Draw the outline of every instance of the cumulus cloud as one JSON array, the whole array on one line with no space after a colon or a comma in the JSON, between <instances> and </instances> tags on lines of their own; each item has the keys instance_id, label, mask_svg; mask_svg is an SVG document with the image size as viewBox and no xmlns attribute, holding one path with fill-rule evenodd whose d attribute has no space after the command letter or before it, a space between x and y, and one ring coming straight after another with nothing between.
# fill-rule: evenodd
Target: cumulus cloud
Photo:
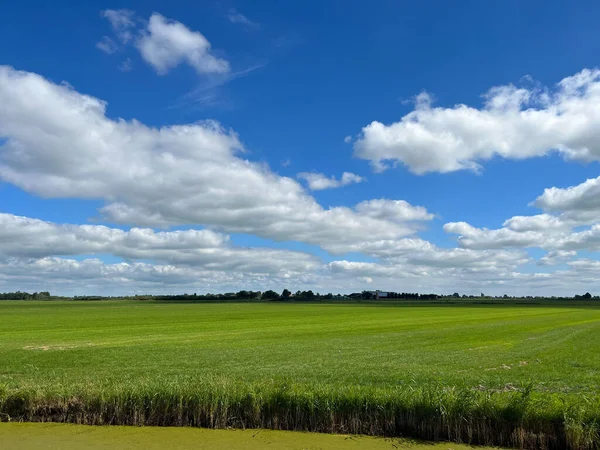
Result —
<instances>
[{"instance_id":1,"label":"cumulus cloud","mask_svg":"<svg viewBox=\"0 0 600 450\"><path fill-rule=\"evenodd\" d=\"M67 294L108 294L117 295L142 293L221 292L243 289L264 290L270 288L281 290L285 288L311 289L322 292L346 292L364 290L366 284L371 284L378 289L411 292L436 292L478 294L483 291L487 294L536 295L541 292L551 295L569 295L597 289L598 262L588 260L568 261L568 270L560 270L553 273L523 273L515 271L507 264L484 267L428 267L393 265L344 261L335 261L322 268L302 274L281 274L247 273L229 270L208 270L201 266L162 264L132 261L109 264L93 258L79 260L57 257L46 257L38 259L16 258L0 259L0 290L7 291L19 289L32 291L49 290L54 293Z\"/></svg>"},{"instance_id":2,"label":"cumulus cloud","mask_svg":"<svg viewBox=\"0 0 600 450\"><path fill-rule=\"evenodd\" d=\"M445 173L460 170L481 170L481 163L497 156L509 159L522 159L545 155L554 150L567 159L582 161L600 161L600 70L585 70L563 79L552 90L536 88L530 89L518 88L513 85L494 87L484 94L484 107L478 108L462 104L452 107L433 107L429 95L424 93L419 96L414 110L397 122L388 125L375 121L364 127L354 146L355 156L370 161L376 170L382 170L392 165L400 163L416 174L431 172Z\"/></svg>"},{"instance_id":3,"label":"cumulus cloud","mask_svg":"<svg viewBox=\"0 0 600 450\"><path fill-rule=\"evenodd\" d=\"M570 229L558 230L549 229L541 231L516 231L509 228L491 229L474 227L464 222L444 224L444 230L449 233L457 234L459 246L464 248L473 249L532 248L540 248L550 250L563 250L567 251L578 250L600 251L600 224L596 224L585 230L576 232Z\"/></svg>"},{"instance_id":4,"label":"cumulus cloud","mask_svg":"<svg viewBox=\"0 0 600 450\"><path fill-rule=\"evenodd\" d=\"M451 233L459 235L458 242L461 247L475 249L508 248L514 247L521 248L543 245L545 236L543 232L539 231L517 231L507 228L492 230L485 228L476 228L465 222L453 222L445 224L443 228L447 233Z\"/></svg>"},{"instance_id":5,"label":"cumulus cloud","mask_svg":"<svg viewBox=\"0 0 600 450\"><path fill-rule=\"evenodd\" d=\"M136 45L142 57L146 62L154 67L158 74L163 75L173 68L183 63L187 63L200 74L208 74L212 73L221 74L231 71L229 64L226 60L214 56L211 52L211 44L200 32L191 30L181 23L176 21L167 19L160 14L154 13L150 18L147 28L138 40Z\"/></svg>"},{"instance_id":6,"label":"cumulus cloud","mask_svg":"<svg viewBox=\"0 0 600 450\"><path fill-rule=\"evenodd\" d=\"M566 188L551 187L544 190L543 194L538 197L533 203L533 205L546 211L551 212L562 212L572 220L584 223L591 221L600 221L600 177L589 179L579 185Z\"/></svg>"},{"instance_id":7,"label":"cumulus cloud","mask_svg":"<svg viewBox=\"0 0 600 450\"><path fill-rule=\"evenodd\" d=\"M47 198L65 198L102 199L107 202L100 212L110 221L131 226L164 227L189 224L206 226L230 232L247 233L281 241L300 241L343 252L343 245L362 240L395 239L415 233L415 224L386 219L386 214L374 215L372 209L365 212L345 207L323 208L293 179L276 175L265 166L242 158L245 150L237 135L214 122L152 128L137 121L113 120L106 116L106 103L96 98L81 94L66 85L52 83L33 73L20 72L8 67L0 67L0 136L7 140L0 148L0 178L29 192Z\"/></svg>"},{"instance_id":8,"label":"cumulus cloud","mask_svg":"<svg viewBox=\"0 0 600 450\"><path fill-rule=\"evenodd\" d=\"M95 225L60 224L0 213L0 290L57 290L62 293L113 293L225 290L231 289L304 288L322 291L362 290L367 282L380 289L414 292L508 293L515 294L540 293L572 294L585 283L596 283L592 261L576 260L578 250L600 250L600 225L593 220L594 179L572 188L548 190L533 203L545 211L539 215L510 217L499 230L481 229L464 222L446 223L444 231L458 235L459 248L443 248L414 235L434 215L424 208L401 200L370 199L351 207L322 207L296 180L273 173L268 166L246 159L248 153L237 134L212 121L156 128L134 121L106 117L107 104L101 100L78 92L67 84L55 84L35 74L0 66L0 179L40 197L95 199L105 202L100 212L108 221L125 225L125 229ZM317 245L340 258L325 263L319 258L303 252L262 248L247 248L233 245L226 233L246 233L278 241L295 241ZM540 247L549 251L537 264L561 266L553 273L520 273L520 266L534 262L524 251L525 247ZM108 265L99 258L108 253L124 261ZM206 229L169 231L169 227L187 225ZM366 256L371 261L350 261L352 251ZM503 103L496 99L495 109L514 108L508 100ZM422 97L419 109L427 107Z\"/></svg>"},{"instance_id":9,"label":"cumulus cloud","mask_svg":"<svg viewBox=\"0 0 600 450\"><path fill-rule=\"evenodd\" d=\"M31 291L50 290L53 294L68 295L97 294L108 295L128 295L148 293L216 292L241 289L265 290L267 285L278 289L287 282L303 284L302 278L292 278L275 273L269 275L217 270L208 270L194 266L180 266L165 264L151 264L143 262L125 262L108 264L98 259L90 258L80 261L73 259L52 257L37 259L12 259L0 262L0 290L6 291L27 289Z\"/></svg>"},{"instance_id":10,"label":"cumulus cloud","mask_svg":"<svg viewBox=\"0 0 600 450\"><path fill-rule=\"evenodd\" d=\"M600 251L600 219L599 210L600 204L597 199L598 189L598 179L590 179L579 185L563 189L554 187L546 189L531 205L540 207L548 212L530 216L515 216L505 221L500 229L477 228L465 222L452 222L444 225L444 231L458 235L458 242L460 247L472 249L535 248L550 250L548 254L540 260L540 265L551 265L567 256L573 256L570 252L581 250Z\"/></svg>"},{"instance_id":11,"label":"cumulus cloud","mask_svg":"<svg viewBox=\"0 0 600 450\"><path fill-rule=\"evenodd\" d=\"M364 182L364 178L353 173L347 172L343 172L342 176L339 180L334 177L328 177L322 173L308 172L302 172L297 175L298 178L305 180L308 184L310 190L320 190L343 187L350 184Z\"/></svg>"},{"instance_id":12,"label":"cumulus cloud","mask_svg":"<svg viewBox=\"0 0 600 450\"><path fill-rule=\"evenodd\" d=\"M225 291L246 288L261 290L271 287L304 287L324 291L345 292L364 289L365 284L375 284L377 288L413 292L455 292L479 293L484 287L488 293L528 293L527 289L556 289L553 293L572 293L563 286L556 286L562 280L574 281L573 271L583 271L591 277L591 263L572 265L569 271L560 271L555 274L523 274L515 270L530 259L521 251L457 249L441 248L421 239L404 239L361 248L363 252L379 258L378 262L364 262L340 260L324 264L315 256L295 251L237 247L230 244L226 235L207 230L158 231L134 228L126 230L96 225L60 224L0 213L0 289L50 290L54 292L76 294L101 292L107 294ZM566 262L570 265L577 261L569 261L575 252L561 251L550 253L540 260L540 266ZM109 254L123 258L124 262L108 264L97 258L74 260L67 256ZM568 289L576 289L572 282Z\"/></svg>"},{"instance_id":13,"label":"cumulus cloud","mask_svg":"<svg viewBox=\"0 0 600 450\"><path fill-rule=\"evenodd\" d=\"M427 245L418 246L408 253L407 249L394 255L387 254L380 262L333 261L326 266L335 277L347 277L361 282L366 276L383 289L388 289L403 292L453 292L457 290L463 292L478 293L485 288L491 288L492 292L499 293L506 289L503 287L519 278L523 279L519 284L520 294L527 292L529 280L535 277L515 271L520 266L530 260L522 251L491 250L445 249L423 242ZM515 286L510 286L509 292L513 292Z\"/></svg>"},{"instance_id":14,"label":"cumulus cloud","mask_svg":"<svg viewBox=\"0 0 600 450\"><path fill-rule=\"evenodd\" d=\"M542 231L546 232L553 231L566 231L578 224L561 217L555 216L548 214L537 214L539 215L527 216L515 216L507 220L503 224L503 226L511 230L518 232L525 232L529 231L536 232Z\"/></svg>"},{"instance_id":15,"label":"cumulus cloud","mask_svg":"<svg viewBox=\"0 0 600 450\"><path fill-rule=\"evenodd\" d=\"M566 262L571 259L577 255L577 251L569 251L559 250L557 251L553 251L549 252L538 260L538 265L543 266L551 266L559 264Z\"/></svg>"},{"instance_id":16,"label":"cumulus cloud","mask_svg":"<svg viewBox=\"0 0 600 450\"><path fill-rule=\"evenodd\" d=\"M139 51L142 59L152 66L159 75L164 75L174 68L185 63L195 69L198 74L214 74L221 75L230 73L230 66L228 61L213 54L211 50L211 45L205 36L198 31L193 31L180 22L168 19L158 13L153 13L144 27L140 28L144 21L137 17L133 11L123 9L119 10L106 10L101 13L110 23L117 42L109 36L104 36L95 46L106 54L111 54L129 44L133 44ZM130 62L123 67L132 67Z\"/></svg>"},{"instance_id":17,"label":"cumulus cloud","mask_svg":"<svg viewBox=\"0 0 600 450\"><path fill-rule=\"evenodd\" d=\"M374 199L362 202L356 205L356 210L362 214L375 218L399 222L418 221L426 221L434 219L434 215L430 213L423 206L414 206L403 200Z\"/></svg>"},{"instance_id":18,"label":"cumulus cloud","mask_svg":"<svg viewBox=\"0 0 600 450\"><path fill-rule=\"evenodd\" d=\"M319 266L320 260L312 255L300 252L262 248L243 248L230 245L228 236L208 230L193 230L158 232L149 229L133 228L127 231L96 225L83 225L57 224L36 219L0 213L0 254L4 257L27 258L45 258L58 255L69 256L92 254L109 254L129 260L151 260L169 264L197 266L206 270L235 271L245 273L266 273L272 275L313 270Z\"/></svg>"}]
</instances>

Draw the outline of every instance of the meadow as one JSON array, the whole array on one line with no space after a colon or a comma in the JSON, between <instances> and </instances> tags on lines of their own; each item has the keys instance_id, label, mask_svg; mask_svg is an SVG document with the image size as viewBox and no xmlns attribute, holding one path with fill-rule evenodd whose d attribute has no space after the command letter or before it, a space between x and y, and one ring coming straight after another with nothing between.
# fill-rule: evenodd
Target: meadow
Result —
<instances>
[{"instance_id":1,"label":"meadow","mask_svg":"<svg viewBox=\"0 0 600 450\"><path fill-rule=\"evenodd\" d=\"M436 305L300 303L179 303L128 301L1 301L0 306L0 421L53 421L92 424L183 426L253 428L412 437L489 445L537 448L598 448L600 424L600 308L592 306L528 305Z\"/></svg>"}]
</instances>

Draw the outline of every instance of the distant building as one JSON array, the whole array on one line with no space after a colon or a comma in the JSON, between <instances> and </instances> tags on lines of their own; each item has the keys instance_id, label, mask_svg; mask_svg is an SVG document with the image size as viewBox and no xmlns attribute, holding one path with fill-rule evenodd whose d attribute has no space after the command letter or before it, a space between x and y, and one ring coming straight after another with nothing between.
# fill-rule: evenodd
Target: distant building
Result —
<instances>
[{"instance_id":1,"label":"distant building","mask_svg":"<svg viewBox=\"0 0 600 450\"><path fill-rule=\"evenodd\" d=\"M369 292L373 297L374 299L387 298L389 293L388 292L376 290L377 291L369 291Z\"/></svg>"}]
</instances>

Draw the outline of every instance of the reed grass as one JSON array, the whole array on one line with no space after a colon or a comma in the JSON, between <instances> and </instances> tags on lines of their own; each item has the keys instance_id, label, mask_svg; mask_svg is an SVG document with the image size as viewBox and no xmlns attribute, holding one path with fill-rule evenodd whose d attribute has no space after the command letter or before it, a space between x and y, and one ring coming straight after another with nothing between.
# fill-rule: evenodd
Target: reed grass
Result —
<instances>
[{"instance_id":1,"label":"reed grass","mask_svg":"<svg viewBox=\"0 0 600 450\"><path fill-rule=\"evenodd\" d=\"M173 380L99 384L95 385L0 387L0 415L4 421L60 422L92 425L187 426L211 428L254 428L399 437L411 437L434 441L449 441L481 445L523 448L590 449L598 448L600 396L589 397L582 403L579 398L557 395L545 395L528 390L500 393L484 392L463 388L432 387L411 389L306 386L289 383L274 383L248 384L225 380L203 379L192 383Z\"/></svg>"}]
</instances>

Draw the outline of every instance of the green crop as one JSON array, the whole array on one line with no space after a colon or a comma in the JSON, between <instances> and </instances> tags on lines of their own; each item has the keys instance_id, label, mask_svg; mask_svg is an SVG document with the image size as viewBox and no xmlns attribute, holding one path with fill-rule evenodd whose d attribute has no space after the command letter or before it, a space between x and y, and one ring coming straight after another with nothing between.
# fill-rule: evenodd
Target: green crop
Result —
<instances>
[{"instance_id":1,"label":"green crop","mask_svg":"<svg viewBox=\"0 0 600 450\"><path fill-rule=\"evenodd\" d=\"M259 428L413 437L490 445L584 449L598 447L600 418L600 308L589 306L518 306L504 305L418 306L371 304L226 303L199 304L128 301L77 302L20 302L0 301L0 420L58 421L74 423Z\"/></svg>"}]
</instances>

